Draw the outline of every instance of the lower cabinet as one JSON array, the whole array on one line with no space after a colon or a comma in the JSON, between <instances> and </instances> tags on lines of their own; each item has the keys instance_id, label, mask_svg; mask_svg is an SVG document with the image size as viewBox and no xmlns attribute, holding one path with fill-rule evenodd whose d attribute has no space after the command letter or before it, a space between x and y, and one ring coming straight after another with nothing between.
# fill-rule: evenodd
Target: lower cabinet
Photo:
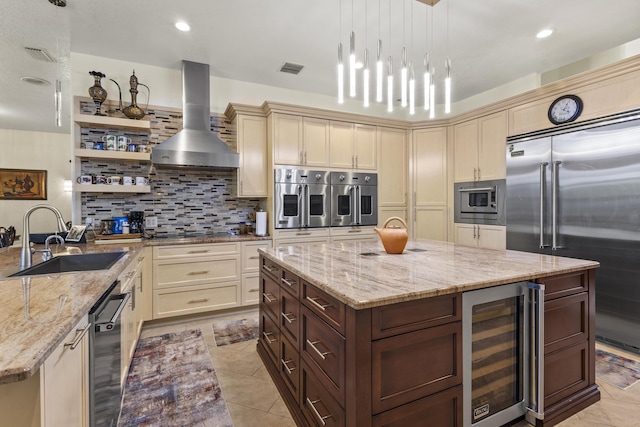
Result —
<instances>
[{"instance_id":1,"label":"lower cabinet","mask_svg":"<svg viewBox=\"0 0 640 427\"><path fill-rule=\"evenodd\" d=\"M506 249L506 226L483 225L455 223L454 225L455 243L468 246L472 246L490 249L502 250Z\"/></svg>"},{"instance_id":2,"label":"lower cabinet","mask_svg":"<svg viewBox=\"0 0 640 427\"><path fill-rule=\"evenodd\" d=\"M259 353L298 425L313 426L400 426L415 425L460 426L462 417L461 297L456 294L362 310L354 310L287 270L261 256L261 284Z\"/></svg>"},{"instance_id":3,"label":"lower cabinet","mask_svg":"<svg viewBox=\"0 0 640 427\"><path fill-rule=\"evenodd\" d=\"M121 386L123 389L126 380L131 362L133 358L142 326L143 321L144 281L143 276L144 256L140 256L137 260L133 262L120 276L121 286L121 293L131 293L129 300L121 314Z\"/></svg>"},{"instance_id":4,"label":"lower cabinet","mask_svg":"<svg viewBox=\"0 0 640 427\"><path fill-rule=\"evenodd\" d=\"M36 374L27 380L0 385L0 412L2 416L0 425L5 426L38 427L51 427L66 426L83 427L89 425L88 402L89 391L88 378L89 374L88 369L88 320L85 316L53 351Z\"/></svg>"}]
</instances>

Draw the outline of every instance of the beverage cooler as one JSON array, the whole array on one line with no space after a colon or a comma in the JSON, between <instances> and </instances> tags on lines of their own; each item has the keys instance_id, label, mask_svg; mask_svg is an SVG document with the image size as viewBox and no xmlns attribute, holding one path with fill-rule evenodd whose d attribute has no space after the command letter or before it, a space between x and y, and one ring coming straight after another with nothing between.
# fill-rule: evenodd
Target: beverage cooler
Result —
<instances>
[{"instance_id":1,"label":"beverage cooler","mask_svg":"<svg viewBox=\"0 0 640 427\"><path fill-rule=\"evenodd\" d=\"M464 409L463 426L468 427L484 427L501 425L525 416L529 422L535 423L534 419L543 419L543 377L544 285L524 282L510 284L463 293L463 344L471 346L463 352L463 403Z\"/></svg>"}]
</instances>

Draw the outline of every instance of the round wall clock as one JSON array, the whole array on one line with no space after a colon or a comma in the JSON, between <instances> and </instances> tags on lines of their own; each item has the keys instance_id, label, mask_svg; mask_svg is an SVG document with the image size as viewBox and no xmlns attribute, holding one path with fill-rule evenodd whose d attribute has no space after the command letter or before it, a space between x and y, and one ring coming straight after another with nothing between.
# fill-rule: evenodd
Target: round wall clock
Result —
<instances>
[{"instance_id":1,"label":"round wall clock","mask_svg":"<svg viewBox=\"0 0 640 427\"><path fill-rule=\"evenodd\" d=\"M575 95L563 95L552 102L548 110L548 117L551 122L556 125L570 122L576 120L582 112L583 104L582 99Z\"/></svg>"}]
</instances>

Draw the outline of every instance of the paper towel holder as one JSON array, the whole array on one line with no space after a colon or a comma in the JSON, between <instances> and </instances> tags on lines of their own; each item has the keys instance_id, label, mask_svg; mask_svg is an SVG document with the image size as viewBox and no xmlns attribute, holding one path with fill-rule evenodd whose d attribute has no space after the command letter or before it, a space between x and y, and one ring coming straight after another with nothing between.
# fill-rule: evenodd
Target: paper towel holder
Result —
<instances>
[{"instance_id":1,"label":"paper towel holder","mask_svg":"<svg viewBox=\"0 0 640 427\"><path fill-rule=\"evenodd\" d=\"M258 236L262 237L267 235L267 229L266 225L267 219L267 214L261 207L260 209L256 214L255 235Z\"/></svg>"}]
</instances>

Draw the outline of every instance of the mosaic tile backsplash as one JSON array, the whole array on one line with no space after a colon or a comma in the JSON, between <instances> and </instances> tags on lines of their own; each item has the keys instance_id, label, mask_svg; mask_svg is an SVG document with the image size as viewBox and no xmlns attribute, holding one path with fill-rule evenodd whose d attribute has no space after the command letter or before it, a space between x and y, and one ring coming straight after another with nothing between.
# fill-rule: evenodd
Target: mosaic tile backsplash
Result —
<instances>
[{"instance_id":1,"label":"mosaic tile backsplash","mask_svg":"<svg viewBox=\"0 0 640 427\"><path fill-rule=\"evenodd\" d=\"M148 233L155 236L195 233L238 231L239 221L246 221L262 200L236 197L237 176L235 171L166 169L157 169L148 162L95 159L81 159L81 173L110 176L143 176L149 178L151 192L142 194L132 193L82 193L81 202L82 221L88 216L98 221L127 214L131 211L144 211L145 217L156 216L158 225L155 229L146 229ZM151 122L151 133L145 132L96 128L81 128L81 142L99 141L105 133L129 136L134 144L148 144L151 148L179 131L182 127L182 114L150 108L145 119ZM211 129L235 149L235 136L229 120L223 115L216 115L211 117ZM81 112L92 115L95 111L94 104L87 102L80 105ZM118 116L118 112L109 111L110 115Z\"/></svg>"}]
</instances>

